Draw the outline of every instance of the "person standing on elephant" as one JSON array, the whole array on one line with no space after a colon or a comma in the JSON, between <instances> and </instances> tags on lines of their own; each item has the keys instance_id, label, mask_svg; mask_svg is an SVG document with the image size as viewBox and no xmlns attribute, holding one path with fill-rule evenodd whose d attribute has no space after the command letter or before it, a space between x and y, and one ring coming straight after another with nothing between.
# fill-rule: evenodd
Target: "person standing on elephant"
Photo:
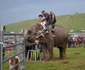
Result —
<instances>
[{"instance_id":1,"label":"person standing on elephant","mask_svg":"<svg viewBox=\"0 0 85 70\"><path fill-rule=\"evenodd\" d=\"M46 21L46 31L45 29L46 33L49 33L47 29L48 25L50 25L50 18L48 13L46 13L43 9L42 14L45 18L41 21Z\"/></svg>"},{"instance_id":2,"label":"person standing on elephant","mask_svg":"<svg viewBox=\"0 0 85 70\"><path fill-rule=\"evenodd\" d=\"M50 12L50 21L52 25L52 32L54 32L55 22L56 24L56 19L55 15L51 10Z\"/></svg>"}]
</instances>

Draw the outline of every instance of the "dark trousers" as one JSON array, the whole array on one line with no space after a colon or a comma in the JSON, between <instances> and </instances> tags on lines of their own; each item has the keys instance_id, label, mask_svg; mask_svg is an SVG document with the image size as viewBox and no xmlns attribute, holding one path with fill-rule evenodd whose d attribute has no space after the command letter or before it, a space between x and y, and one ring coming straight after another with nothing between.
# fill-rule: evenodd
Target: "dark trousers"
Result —
<instances>
[{"instance_id":1,"label":"dark trousers","mask_svg":"<svg viewBox=\"0 0 85 70\"><path fill-rule=\"evenodd\" d=\"M50 24L50 22L46 22L45 27L46 25L46 30L44 31L48 31L48 27Z\"/></svg>"},{"instance_id":2,"label":"dark trousers","mask_svg":"<svg viewBox=\"0 0 85 70\"><path fill-rule=\"evenodd\" d=\"M52 22L52 29L56 28L55 27L55 23L57 22Z\"/></svg>"},{"instance_id":3,"label":"dark trousers","mask_svg":"<svg viewBox=\"0 0 85 70\"><path fill-rule=\"evenodd\" d=\"M3 61L4 59L5 53L5 49L3 47Z\"/></svg>"},{"instance_id":4,"label":"dark trousers","mask_svg":"<svg viewBox=\"0 0 85 70\"><path fill-rule=\"evenodd\" d=\"M31 57L31 51L28 50L31 50L33 49L29 47L28 47L26 48L25 49L25 58L27 58L27 54L28 55L28 59L32 58ZM28 51L29 51L29 55L28 52Z\"/></svg>"},{"instance_id":5,"label":"dark trousers","mask_svg":"<svg viewBox=\"0 0 85 70\"><path fill-rule=\"evenodd\" d=\"M35 48L35 46L28 46L26 47L25 48L25 58L27 58L27 54L28 55L28 59L32 58L31 57L31 51L29 51L30 50L34 50ZM29 54L28 54L28 50L29 52Z\"/></svg>"},{"instance_id":6,"label":"dark trousers","mask_svg":"<svg viewBox=\"0 0 85 70\"><path fill-rule=\"evenodd\" d=\"M47 28L49 24L50 26L50 22L46 22L46 28Z\"/></svg>"}]
</instances>

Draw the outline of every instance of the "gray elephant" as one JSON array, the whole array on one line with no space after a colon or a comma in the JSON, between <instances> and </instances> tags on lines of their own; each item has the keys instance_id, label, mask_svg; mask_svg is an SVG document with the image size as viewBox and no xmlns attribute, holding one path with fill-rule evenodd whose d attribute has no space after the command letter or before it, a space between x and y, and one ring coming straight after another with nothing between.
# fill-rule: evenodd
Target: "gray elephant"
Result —
<instances>
[{"instance_id":1,"label":"gray elephant","mask_svg":"<svg viewBox=\"0 0 85 70\"><path fill-rule=\"evenodd\" d=\"M48 29L49 33L47 34L42 30L42 26L39 24L34 24L32 25L25 31L24 36L26 40L30 39L31 41L31 39L36 40L34 39L39 39L41 44L48 47L44 48L43 47L43 51L44 59L47 60L47 51L48 49L49 57L52 61L54 59L53 48L54 46L59 48L59 53L60 51L59 55L60 53L60 59L65 59L66 57L66 48L68 41L68 32L64 27L58 26L55 25L55 26L54 30L56 30L52 33L51 29L52 31L52 26L49 26Z\"/></svg>"}]
</instances>

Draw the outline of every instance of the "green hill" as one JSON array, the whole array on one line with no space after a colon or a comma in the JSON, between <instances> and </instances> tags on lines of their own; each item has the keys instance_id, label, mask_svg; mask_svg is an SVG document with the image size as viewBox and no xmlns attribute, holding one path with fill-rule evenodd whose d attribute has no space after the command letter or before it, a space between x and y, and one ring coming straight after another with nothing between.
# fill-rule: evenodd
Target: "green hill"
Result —
<instances>
[{"instance_id":1,"label":"green hill","mask_svg":"<svg viewBox=\"0 0 85 70\"><path fill-rule=\"evenodd\" d=\"M72 16L70 15L57 16L56 18L58 23L59 21L61 22L56 24L62 26L63 26L69 30L75 30L76 31L81 30L85 30L85 13L81 13L83 14L77 14L71 17L66 21L62 21L65 19L69 16ZM6 25L7 32L14 31L12 32L17 32L21 31L22 28L26 29L27 28L32 24L34 24L38 22L38 19L34 19L32 20L28 20L16 23Z\"/></svg>"}]
</instances>

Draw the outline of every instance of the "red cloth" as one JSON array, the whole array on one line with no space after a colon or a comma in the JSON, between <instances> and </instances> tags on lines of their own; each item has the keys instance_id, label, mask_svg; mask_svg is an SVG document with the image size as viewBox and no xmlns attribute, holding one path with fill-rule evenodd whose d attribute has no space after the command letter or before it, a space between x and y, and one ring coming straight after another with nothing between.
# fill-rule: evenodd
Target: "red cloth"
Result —
<instances>
[{"instance_id":1,"label":"red cloth","mask_svg":"<svg viewBox=\"0 0 85 70\"><path fill-rule=\"evenodd\" d=\"M9 52L12 50L9 48L5 49Z\"/></svg>"},{"instance_id":2,"label":"red cloth","mask_svg":"<svg viewBox=\"0 0 85 70\"><path fill-rule=\"evenodd\" d=\"M50 21L52 21L52 15L50 15Z\"/></svg>"}]
</instances>

